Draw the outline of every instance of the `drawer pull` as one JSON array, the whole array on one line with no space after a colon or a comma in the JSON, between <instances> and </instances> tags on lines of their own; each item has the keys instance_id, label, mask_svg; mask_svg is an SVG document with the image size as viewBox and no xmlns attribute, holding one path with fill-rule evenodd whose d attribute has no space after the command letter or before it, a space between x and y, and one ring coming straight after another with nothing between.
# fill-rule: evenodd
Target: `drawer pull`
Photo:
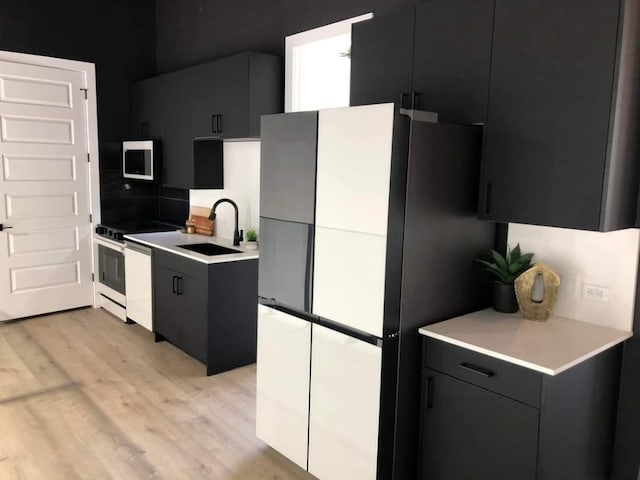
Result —
<instances>
[{"instance_id":1,"label":"drawer pull","mask_svg":"<svg viewBox=\"0 0 640 480\"><path fill-rule=\"evenodd\" d=\"M490 378L494 376L494 372L465 362L459 364L460 367L466 370L479 375L483 376L487 378Z\"/></svg>"}]
</instances>

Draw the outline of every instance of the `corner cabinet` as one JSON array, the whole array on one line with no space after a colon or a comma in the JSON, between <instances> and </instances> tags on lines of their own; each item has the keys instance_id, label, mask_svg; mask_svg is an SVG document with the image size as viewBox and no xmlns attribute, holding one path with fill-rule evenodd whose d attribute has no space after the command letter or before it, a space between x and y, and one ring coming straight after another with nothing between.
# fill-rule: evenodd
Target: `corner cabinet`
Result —
<instances>
[{"instance_id":1,"label":"corner cabinet","mask_svg":"<svg viewBox=\"0 0 640 480\"><path fill-rule=\"evenodd\" d=\"M470 478L498 480L598 480L609 477L621 351L621 346L614 347L555 376L551 376L430 338L423 341L421 437L421 480L444 480Z\"/></svg>"},{"instance_id":2,"label":"corner cabinet","mask_svg":"<svg viewBox=\"0 0 640 480\"><path fill-rule=\"evenodd\" d=\"M206 365L208 375L217 373L255 362L256 354L256 318L258 259L253 259L207 264L154 248L153 261L154 332L158 341L166 340Z\"/></svg>"},{"instance_id":3,"label":"corner cabinet","mask_svg":"<svg viewBox=\"0 0 640 480\"><path fill-rule=\"evenodd\" d=\"M245 52L240 54L165 74L135 83L131 86L131 115L132 121L130 133L133 138L154 138L162 141L164 174L162 184L176 188L220 188L218 178L213 179L209 185L203 177L207 177L207 167L197 164L200 160L194 156L194 138L240 139L260 137L260 115L282 112L282 65L280 57L254 52ZM215 154L210 161L216 162L220 157ZM204 175L197 169L203 169Z\"/></svg>"},{"instance_id":4,"label":"corner cabinet","mask_svg":"<svg viewBox=\"0 0 640 480\"><path fill-rule=\"evenodd\" d=\"M621 0L586 2L578 0L496 0L491 61L488 120L485 135L479 201L480 219L600 231L632 227L635 221L638 187L639 126L640 102L637 80L640 70L639 36L640 32L640 9L638 0Z\"/></svg>"},{"instance_id":5,"label":"corner cabinet","mask_svg":"<svg viewBox=\"0 0 640 480\"><path fill-rule=\"evenodd\" d=\"M494 0L430 0L419 5L398 10L393 14L354 24L352 28L352 46L350 102L351 106L387 102L401 102L400 106L438 113L440 121L470 124L486 122Z\"/></svg>"}]
</instances>

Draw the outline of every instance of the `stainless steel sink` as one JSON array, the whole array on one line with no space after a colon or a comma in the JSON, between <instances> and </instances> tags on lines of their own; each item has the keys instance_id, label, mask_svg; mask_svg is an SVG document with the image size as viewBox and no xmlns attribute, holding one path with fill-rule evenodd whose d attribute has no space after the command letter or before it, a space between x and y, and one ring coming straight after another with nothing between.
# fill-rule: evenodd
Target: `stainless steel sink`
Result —
<instances>
[{"instance_id":1,"label":"stainless steel sink","mask_svg":"<svg viewBox=\"0 0 640 480\"><path fill-rule=\"evenodd\" d=\"M177 247L183 248L198 253L209 256L223 255L228 254L238 253L242 253L242 251L225 247L211 243L206 242L204 243L197 243L193 244L177 245Z\"/></svg>"}]
</instances>

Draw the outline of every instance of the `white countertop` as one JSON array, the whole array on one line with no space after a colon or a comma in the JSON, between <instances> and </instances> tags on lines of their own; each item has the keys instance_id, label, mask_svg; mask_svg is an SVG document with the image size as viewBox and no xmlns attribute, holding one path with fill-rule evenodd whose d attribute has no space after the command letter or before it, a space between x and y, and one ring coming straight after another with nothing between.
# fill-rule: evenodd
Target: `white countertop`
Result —
<instances>
[{"instance_id":1,"label":"white countertop","mask_svg":"<svg viewBox=\"0 0 640 480\"><path fill-rule=\"evenodd\" d=\"M419 332L423 335L478 352L550 375L556 375L631 337L634 333L551 315L547 321L541 322L525 320L518 314L504 314L488 309L419 328Z\"/></svg>"},{"instance_id":2,"label":"white countertop","mask_svg":"<svg viewBox=\"0 0 640 480\"><path fill-rule=\"evenodd\" d=\"M134 234L125 235L123 239L133 241L154 248L156 248L200 262L208 264L220 263L253 259L259 258L258 250L248 250L240 246L233 246L233 242L230 240L213 236L208 236L196 234L188 234L178 231ZM241 251L241 253L237 253L209 256L178 247L181 245L194 244L196 243L211 243Z\"/></svg>"}]
</instances>

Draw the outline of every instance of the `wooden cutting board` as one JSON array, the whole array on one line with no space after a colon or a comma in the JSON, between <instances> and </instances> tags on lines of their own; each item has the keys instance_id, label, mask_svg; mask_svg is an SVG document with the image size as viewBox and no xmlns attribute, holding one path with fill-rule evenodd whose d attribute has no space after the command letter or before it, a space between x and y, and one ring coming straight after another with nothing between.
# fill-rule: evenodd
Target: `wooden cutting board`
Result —
<instances>
[{"instance_id":1,"label":"wooden cutting board","mask_svg":"<svg viewBox=\"0 0 640 480\"><path fill-rule=\"evenodd\" d=\"M213 220L209 220L208 216L210 209L203 207L197 207L195 206L190 208L190 215L187 224L193 225L195 228L195 233L205 235L212 236L214 232L214 226L215 222Z\"/></svg>"}]
</instances>

